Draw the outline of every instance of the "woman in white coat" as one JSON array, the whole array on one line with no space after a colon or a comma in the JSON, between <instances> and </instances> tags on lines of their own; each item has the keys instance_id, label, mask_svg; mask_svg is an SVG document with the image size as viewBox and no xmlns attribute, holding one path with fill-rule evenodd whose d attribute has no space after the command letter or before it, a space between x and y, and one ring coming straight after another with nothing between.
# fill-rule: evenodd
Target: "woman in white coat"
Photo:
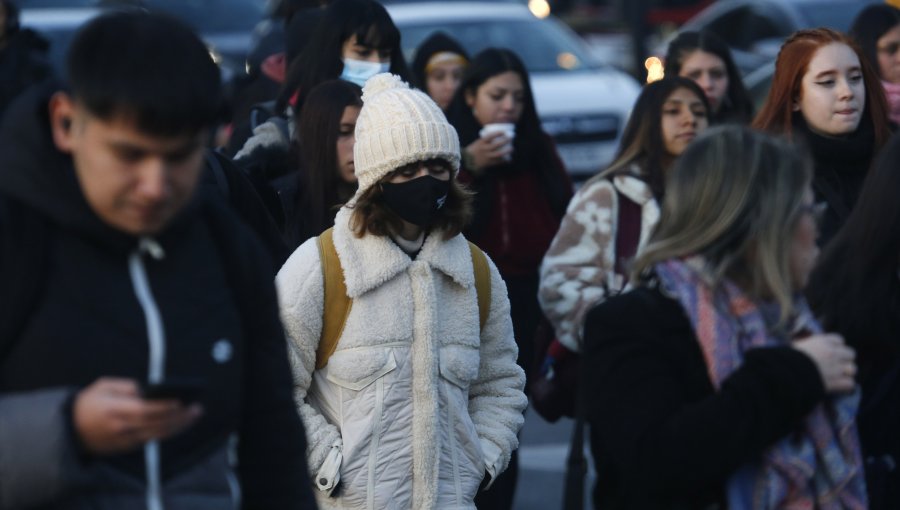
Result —
<instances>
[{"instance_id":1,"label":"woman in white coat","mask_svg":"<svg viewBox=\"0 0 900 510\"><path fill-rule=\"evenodd\" d=\"M516 363L517 348L513 336L505 285L490 261L490 304L481 326L472 251L460 232L470 216L470 194L455 181L459 165L458 136L437 105L428 97L389 73L370 78L363 90L363 105L357 122L354 161L359 187L355 197L337 213L332 238L351 303L334 351L321 368L316 367L325 306L322 262L315 238L306 242L291 256L277 276L283 319L289 339L296 400L309 434L308 460L321 508L474 509L474 494L506 468L511 453L518 445L516 435L524 420L524 373Z\"/></svg>"}]
</instances>

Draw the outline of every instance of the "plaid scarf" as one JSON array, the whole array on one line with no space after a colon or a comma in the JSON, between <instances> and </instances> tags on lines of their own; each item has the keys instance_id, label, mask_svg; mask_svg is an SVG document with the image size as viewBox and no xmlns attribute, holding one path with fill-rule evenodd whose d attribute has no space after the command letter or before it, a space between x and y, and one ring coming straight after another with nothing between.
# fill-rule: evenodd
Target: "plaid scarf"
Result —
<instances>
[{"instance_id":1,"label":"plaid scarf","mask_svg":"<svg viewBox=\"0 0 900 510\"><path fill-rule=\"evenodd\" d=\"M859 402L859 390L851 395L828 397L807 416L797 432L781 439L763 452L759 459L743 467L730 477L727 489L729 510L814 510L867 509L867 501L859 443L854 420ZM726 280L716 289L711 288L703 270L704 261L699 256L683 260L672 259L656 265L655 270L663 289L677 298L690 320L703 352L711 380L717 391L725 379L742 364L744 353L751 349L786 345L789 340L772 334L765 317L778 317L778 305L753 303L736 285ZM813 317L804 298L797 297L794 304L797 311L793 331L821 332L821 327Z\"/></svg>"}]
</instances>

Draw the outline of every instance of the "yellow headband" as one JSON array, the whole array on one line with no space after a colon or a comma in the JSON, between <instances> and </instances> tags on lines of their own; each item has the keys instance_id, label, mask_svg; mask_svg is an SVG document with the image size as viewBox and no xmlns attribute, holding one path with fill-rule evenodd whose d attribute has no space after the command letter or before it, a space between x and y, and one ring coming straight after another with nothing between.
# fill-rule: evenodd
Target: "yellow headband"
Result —
<instances>
[{"instance_id":1,"label":"yellow headband","mask_svg":"<svg viewBox=\"0 0 900 510\"><path fill-rule=\"evenodd\" d=\"M427 74L431 72L436 65L447 63L452 63L466 66L468 62L463 56L453 52L437 52L428 61L425 67L425 73Z\"/></svg>"}]
</instances>

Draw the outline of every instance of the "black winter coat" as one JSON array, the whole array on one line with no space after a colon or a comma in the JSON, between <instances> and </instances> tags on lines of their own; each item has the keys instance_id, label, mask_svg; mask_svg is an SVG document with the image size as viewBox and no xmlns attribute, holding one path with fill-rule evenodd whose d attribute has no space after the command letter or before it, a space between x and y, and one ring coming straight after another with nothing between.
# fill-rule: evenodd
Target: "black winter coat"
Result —
<instances>
[{"instance_id":1,"label":"black winter coat","mask_svg":"<svg viewBox=\"0 0 900 510\"><path fill-rule=\"evenodd\" d=\"M743 365L724 381L719 392L714 392L701 349L689 321L679 303L655 289L643 287L608 300L594 308L585 319L583 387L592 453L596 464L597 480L594 491L594 504L597 509L724 509L724 488L730 475L779 439L790 433L825 395L818 370L807 356L792 348L769 348L747 351Z\"/></svg>"}]
</instances>

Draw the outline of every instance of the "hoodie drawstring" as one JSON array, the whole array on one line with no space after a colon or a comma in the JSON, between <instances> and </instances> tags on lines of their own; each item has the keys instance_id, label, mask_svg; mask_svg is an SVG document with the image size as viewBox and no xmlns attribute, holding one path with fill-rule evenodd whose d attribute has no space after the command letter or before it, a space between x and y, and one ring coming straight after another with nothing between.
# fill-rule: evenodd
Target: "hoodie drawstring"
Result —
<instances>
[{"instance_id":1,"label":"hoodie drawstring","mask_svg":"<svg viewBox=\"0 0 900 510\"><path fill-rule=\"evenodd\" d=\"M165 332L159 310L150 288L142 256L146 254L156 260L160 260L166 256L161 246L151 238L142 236L136 250L130 254L128 261L130 275L135 294L142 308L145 318L149 343L149 361L147 381L151 384L162 382L165 368L165 349L166 345ZM160 469L160 450L158 441L150 441L144 446L147 488L146 499L148 510L163 510Z\"/></svg>"}]
</instances>

